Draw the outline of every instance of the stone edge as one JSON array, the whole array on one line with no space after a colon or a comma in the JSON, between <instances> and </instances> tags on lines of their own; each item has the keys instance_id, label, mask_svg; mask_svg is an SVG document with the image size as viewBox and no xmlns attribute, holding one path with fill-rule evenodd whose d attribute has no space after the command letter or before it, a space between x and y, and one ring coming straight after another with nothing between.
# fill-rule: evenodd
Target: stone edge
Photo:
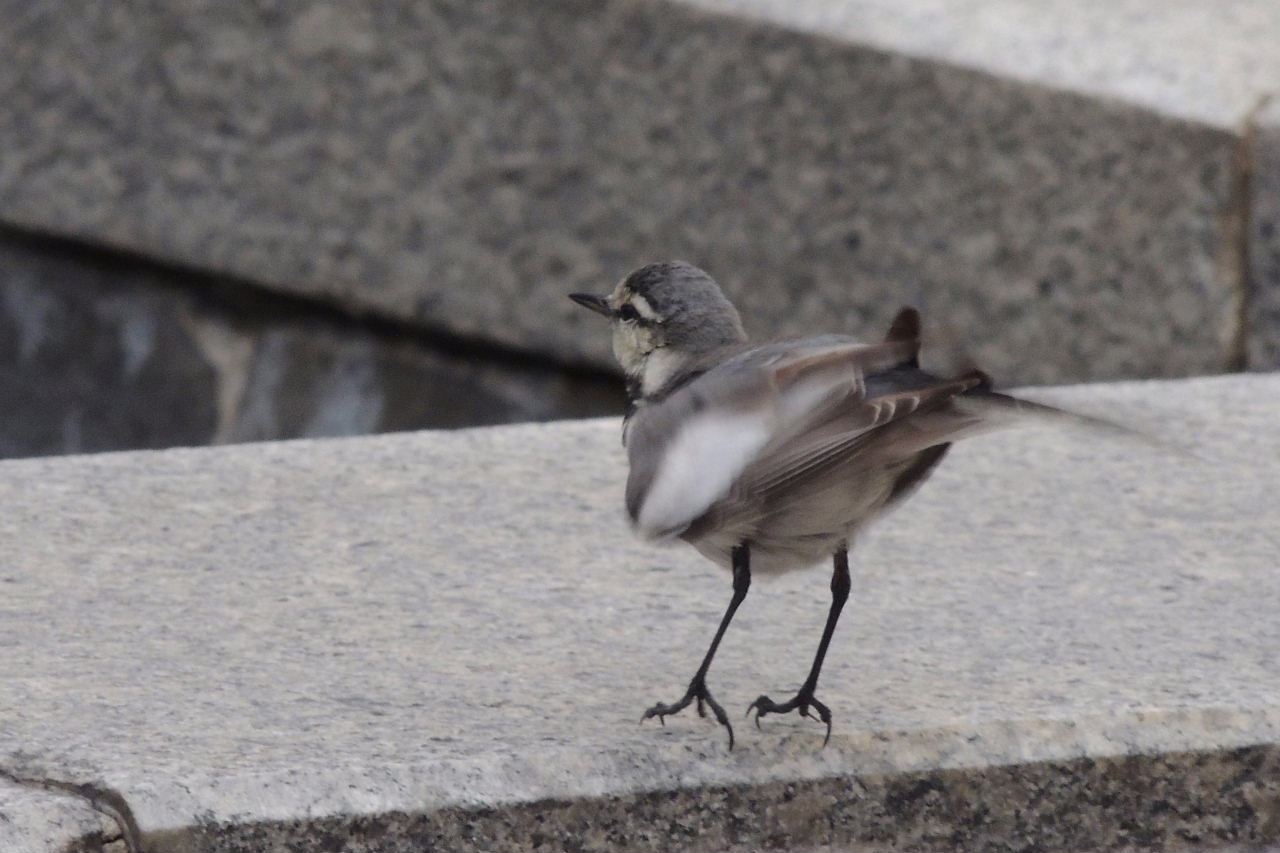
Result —
<instances>
[{"instance_id":1,"label":"stone edge","mask_svg":"<svg viewBox=\"0 0 1280 853\"><path fill-rule=\"evenodd\" d=\"M1054 760L972 768L918 770L739 785L701 785L681 789L596 796L575 800L553 798L495 807L456 807L421 813L398 812L235 824L213 822L148 837L149 850L249 851L337 843L346 851L450 849L459 850L530 849L551 843L581 849L749 849L871 844L920 849L943 843L949 848L998 847L1002 849L1107 849L1129 844L1154 849L1195 841L1203 845L1280 842L1280 744L1260 744L1229 749Z\"/></svg>"},{"instance_id":2,"label":"stone edge","mask_svg":"<svg viewBox=\"0 0 1280 853\"><path fill-rule=\"evenodd\" d=\"M1266 97L1250 117L1246 128L1248 211L1243 233L1242 263L1247 271L1248 300L1241 327L1244 366L1252 370L1280 370L1280 91Z\"/></svg>"}]
</instances>

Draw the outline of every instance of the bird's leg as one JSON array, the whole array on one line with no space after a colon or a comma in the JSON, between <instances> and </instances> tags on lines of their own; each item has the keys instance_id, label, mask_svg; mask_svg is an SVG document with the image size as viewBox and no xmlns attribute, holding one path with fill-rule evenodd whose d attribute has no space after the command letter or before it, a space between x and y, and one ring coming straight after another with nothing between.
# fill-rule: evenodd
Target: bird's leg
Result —
<instances>
[{"instance_id":1,"label":"bird's leg","mask_svg":"<svg viewBox=\"0 0 1280 853\"><path fill-rule=\"evenodd\" d=\"M657 703L642 715L642 721L656 716L665 724L664 716L676 714L696 699L698 715L706 717L705 706L710 708L718 722L728 730L729 747L732 751L734 743L733 729L724 710L712 696L705 684L705 677L720 642L737 609L746 595L750 586L749 547L745 542L732 550L733 593L732 598L703 660L689 684L687 691L681 699L672 704Z\"/></svg>"},{"instance_id":2,"label":"bird's leg","mask_svg":"<svg viewBox=\"0 0 1280 853\"><path fill-rule=\"evenodd\" d=\"M767 695L761 695L747 709L748 716L753 709L756 713L755 721L758 727L760 717L770 713L779 714L798 709L802 717L811 717L810 709L815 710L820 721L826 724L827 730L823 746L828 742L831 734L832 720L829 708L813 695L829 644L842 609L848 597L851 585L848 564L847 546L842 546L834 555L831 585L832 601L824 629L809 675L794 697L783 704L774 703Z\"/></svg>"}]
</instances>

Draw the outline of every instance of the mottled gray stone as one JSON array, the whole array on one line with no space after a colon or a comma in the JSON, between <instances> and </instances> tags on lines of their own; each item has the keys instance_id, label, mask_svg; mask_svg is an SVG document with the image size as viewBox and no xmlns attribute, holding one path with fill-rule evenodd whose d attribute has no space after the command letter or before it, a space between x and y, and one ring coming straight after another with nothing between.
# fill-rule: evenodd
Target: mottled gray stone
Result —
<instances>
[{"instance_id":1,"label":"mottled gray stone","mask_svg":"<svg viewBox=\"0 0 1280 853\"><path fill-rule=\"evenodd\" d=\"M1280 97L1268 102L1254 117L1251 144L1251 214L1248 224L1248 238L1250 299L1246 318L1248 366L1254 369L1269 370L1280 368Z\"/></svg>"},{"instance_id":2,"label":"mottled gray stone","mask_svg":"<svg viewBox=\"0 0 1280 853\"><path fill-rule=\"evenodd\" d=\"M93 809L81 798L70 795L12 783L0 777L0 849L8 853L74 853L96 851L119 837L118 827L109 819Z\"/></svg>"},{"instance_id":3,"label":"mottled gray stone","mask_svg":"<svg viewBox=\"0 0 1280 853\"><path fill-rule=\"evenodd\" d=\"M1280 89L1280 54L1273 48L1280 35L1280 7L1268 0L1157 2L1150 0L1112 0L1104 4L1083 4L1066 0L1044 0L1031 4L1016 0L701 0L683 0L689 4L720 12L734 12L829 37L836 37L963 66L984 69L999 76L1139 104L1162 114L1235 131L1262 96Z\"/></svg>"},{"instance_id":4,"label":"mottled gray stone","mask_svg":"<svg viewBox=\"0 0 1280 853\"><path fill-rule=\"evenodd\" d=\"M722 729L691 714L640 727L641 710L682 690L728 597L728 576L688 549L648 547L631 540L620 509L624 463L615 420L0 462L0 689L0 767L119 792L150 845L159 850L370 849L742 849L856 844L891 849L1097 849L1280 840L1280 620L1280 507L1275 500L1280 374L1053 389L1036 396L1151 429L1196 457L1085 433L1033 428L975 439L957 448L918 496L856 543L853 592L818 691L837 716L830 745L812 720L766 719L761 730L739 723L739 749L728 753ZM756 582L711 669L711 687L736 716L761 689L782 692L802 679L827 607L825 570Z\"/></svg>"},{"instance_id":5,"label":"mottled gray stone","mask_svg":"<svg viewBox=\"0 0 1280 853\"><path fill-rule=\"evenodd\" d=\"M588 377L502 353L469 352L405 333L271 300L235 298L236 284L118 256L0 230L0 408L9 413L0 424L0 456L8 457L334 435L572 417L622 411L621 385L607 376Z\"/></svg>"},{"instance_id":6,"label":"mottled gray stone","mask_svg":"<svg viewBox=\"0 0 1280 853\"><path fill-rule=\"evenodd\" d=\"M975 360L1015 383L1213 372L1238 362L1241 283L1222 262L1221 219L1237 205L1231 174L1240 133L1232 107L1272 65L1278 31L1266 0L1233 4L1236 26L1197 2L1191 12L1141 14L1134 2L1090 7L1062 0L1015 13L1009 2L963 3L948 19L983 31L958 40L965 50L936 58L946 30L911 26L941 8L934 0L914 0L870 46L860 42L861 23L893 17L880 2L818 4L666 3L649 0L446 0L353 10L329 0L281 0L264 7L207 0L162 0L95 6L71 14L54 1L3 0L0 47L11 60L0 79L0 207L10 221L183 261L342 306L561 358L608 365L607 344L563 294L605 288L640 262L679 256L704 265L723 281L757 335L881 325L902 302L924 309L941 358ZM1211 34L1222 87L1190 85L1200 72L1178 72L1156 98L1131 100L1130 83L1159 88L1179 53L1153 37L1095 44L1094 34L1130 31ZM1134 50L1129 66L1114 57L1095 73L1086 58L1125 46ZM1225 91L1233 93L1213 117L1202 106ZM1012 64L1033 69L1025 78L996 77ZM742 8L769 21L712 12ZM1148 19L1171 21L1165 29L1130 26Z\"/></svg>"},{"instance_id":7,"label":"mottled gray stone","mask_svg":"<svg viewBox=\"0 0 1280 853\"><path fill-rule=\"evenodd\" d=\"M666 792L634 794L584 801L544 801L505 809L454 809L430 815L391 814L353 820L338 818L198 828L191 836L160 835L160 844L180 837L197 849L242 853L327 845L353 853L417 853L422 850L545 850L705 851L822 850L843 853L952 850L1021 851L1177 850L1228 853L1271 853L1280 848L1276 777L1280 770L1280 749L1250 746L1228 752L1143 755L770 784L746 787L716 786L672 796Z\"/></svg>"}]
</instances>

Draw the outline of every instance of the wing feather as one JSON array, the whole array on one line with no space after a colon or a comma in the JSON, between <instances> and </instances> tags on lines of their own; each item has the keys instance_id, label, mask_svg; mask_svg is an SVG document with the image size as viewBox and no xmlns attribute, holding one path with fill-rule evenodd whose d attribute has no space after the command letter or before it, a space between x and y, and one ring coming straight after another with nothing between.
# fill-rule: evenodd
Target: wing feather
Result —
<instances>
[{"instance_id":1,"label":"wing feather","mask_svg":"<svg viewBox=\"0 0 1280 853\"><path fill-rule=\"evenodd\" d=\"M795 439L842 408L865 400L867 373L885 370L913 356L915 341L899 340L867 345L840 338L819 339L807 346L791 344L765 346L732 359L689 382L665 398L639 407L628 423L627 440L631 469L627 487L627 509L640 534L657 539L678 535L730 492L739 477L770 447ZM892 417L897 401L886 401L867 410L867 418Z\"/></svg>"},{"instance_id":2,"label":"wing feather","mask_svg":"<svg viewBox=\"0 0 1280 853\"><path fill-rule=\"evenodd\" d=\"M962 377L928 387L857 401L845 414L820 428L765 448L734 485L734 493L741 492L743 497L767 503L804 480L824 476L834 467L847 464L867 448L876 430L920 412L936 408L977 385L978 379L971 377ZM926 447L945 440L945 430L919 430L913 431L912 449L902 448L904 455L924 449L913 445L923 443Z\"/></svg>"}]
</instances>

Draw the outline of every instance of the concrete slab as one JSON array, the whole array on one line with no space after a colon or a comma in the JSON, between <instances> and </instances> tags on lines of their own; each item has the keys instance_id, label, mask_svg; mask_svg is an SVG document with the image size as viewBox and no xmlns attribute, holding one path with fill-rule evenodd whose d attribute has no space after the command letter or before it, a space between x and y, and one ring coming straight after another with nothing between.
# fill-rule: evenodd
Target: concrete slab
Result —
<instances>
[{"instance_id":1,"label":"concrete slab","mask_svg":"<svg viewBox=\"0 0 1280 853\"><path fill-rule=\"evenodd\" d=\"M639 727L641 710L681 692L728 597L728 577L688 549L644 547L630 539L620 508L624 463L614 420L0 463L0 769L119 794L148 850L381 849L736 849L846 846L1061 849L1275 842L1280 836L1280 603L1278 482L1280 374L1056 389L1040 396L1140 425L1197 450L1197 459L1096 436L1034 427L962 445L906 510L887 519L857 546L852 601L834 643L819 693L837 715L829 747L812 721L768 718L760 731L739 722L739 749L728 753L722 730L691 714ZM784 692L802 679L825 613L828 579L822 570L757 582L726 639L709 682L735 717L761 690Z\"/></svg>"},{"instance_id":2,"label":"concrete slab","mask_svg":"<svg viewBox=\"0 0 1280 853\"><path fill-rule=\"evenodd\" d=\"M1246 282L1242 248L1223 223L1246 216L1239 155L1248 112L1274 76L1280 27L1273 1L1085 4L1064 0L774 2L770 0L586 0L395 3L358 15L329 0L282 0L268 12L215 0L154 0L67 13L63 3L8 0L0 6L0 51L14 58L0 78L0 206L7 221L228 273L344 308L556 358L611 365L606 343L562 297L568 291L606 288L632 268L663 257L687 257L720 277L757 335L882 325L905 302L933 317L936 351L1022 383L1215 373L1243 362Z\"/></svg>"}]
</instances>

